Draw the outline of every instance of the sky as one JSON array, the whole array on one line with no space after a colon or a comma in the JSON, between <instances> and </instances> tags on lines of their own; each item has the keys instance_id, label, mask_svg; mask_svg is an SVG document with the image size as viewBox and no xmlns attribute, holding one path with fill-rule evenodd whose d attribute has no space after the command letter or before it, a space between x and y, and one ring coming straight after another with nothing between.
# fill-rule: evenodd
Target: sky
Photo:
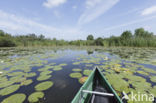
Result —
<instances>
[{"instance_id":1,"label":"sky","mask_svg":"<svg viewBox=\"0 0 156 103\"><path fill-rule=\"evenodd\" d=\"M76 40L80 39L85 40L88 34L92 34L95 38L100 37L109 37L113 35L118 37L122 32L126 30L131 30L134 34L134 29L142 27L147 30L156 34L156 0L0 0L0 30L10 33L14 35L23 35L31 33L34 33L38 35L42 34L49 38L53 38L69 40Z\"/></svg>"}]
</instances>

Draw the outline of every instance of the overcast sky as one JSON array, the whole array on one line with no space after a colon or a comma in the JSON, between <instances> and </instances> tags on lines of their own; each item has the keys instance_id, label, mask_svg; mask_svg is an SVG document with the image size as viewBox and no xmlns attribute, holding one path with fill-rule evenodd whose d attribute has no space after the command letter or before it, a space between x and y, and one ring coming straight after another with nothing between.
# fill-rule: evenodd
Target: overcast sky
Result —
<instances>
[{"instance_id":1,"label":"overcast sky","mask_svg":"<svg viewBox=\"0 0 156 103\"><path fill-rule=\"evenodd\" d=\"M82 39L86 39L87 34L92 34L96 37L108 37L112 35L119 36L123 31L128 30L134 31L135 28L144 27L145 29L155 33L156 35L156 0L0 0L0 29L6 32L11 33L15 35L33 33L39 34L43 34L47 37L61 39L69 40Z\"/></svg>"}]
</instances>

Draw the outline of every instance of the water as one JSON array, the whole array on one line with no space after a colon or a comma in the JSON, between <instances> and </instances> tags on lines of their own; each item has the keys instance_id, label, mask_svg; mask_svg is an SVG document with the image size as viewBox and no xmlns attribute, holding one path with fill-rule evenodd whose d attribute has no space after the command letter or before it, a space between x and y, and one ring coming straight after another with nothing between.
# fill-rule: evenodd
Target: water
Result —
<instances>
[{"instance_id":1,"label":"water","mask_svg":"<svg viewBox=\"0 0 156 103\"><path fill-rule=\"evenodd\" d=\"M0 96L0 101L1 101L10 96L16 93L24 93L27 97L24 102L24 103L28 103L28 96L35 91L34 87L39 83L46 81L53 81L54 85L50 88L47 90L43 91L45 95L44 98L40 99L40 103L67 103L71 102L74 97L82 85L78 81L78 79L72 78L68 75L73 72L72 69L77 68L79 68L83 70L86 69L93 69L95 65L96 66L105 65L101 63L108 62L112 60L119 60L121 64L126 65L122 62L125 62L123 59L118 56L108 52L104 51L96 51L90 52L84 49L82 50L76 50L70 49L58 50L56 51L49 49L47 49L47 52L45 49L43 54L43 52L33 55L28 53L26 56L30 56L27 58L31 58L33 61L33 58L37 58L37 57L41 60L47 61L47 64L45 63L45 65L49 65L48 64L53 63L57 63L54 65L62 64L60 63L65 63L68 65L64 66L63 65L63 69L59 71L54 71L51 73L52 77L46 80L42 81L38 81L35 79L39 76L39 72L38 69L45 67L43 66L33 66L30 72L35 72L37 75L33 77L27 78L28 79L32 79L33 81L33 83L27 86L22 86L16 91L6 96ZM82 63L78 65L73 65L74 61L75 62L82 61L77 59L78 58L81 56L85 56L84 58L88 57L89 59L87 60L90 60L90 57L94 57L94 59L97 54L108 56L109 60L105 60L101 59L99 64L93 63ZM25 56L25 55L18 53L18 55L15 53L13 53L13 55L6 56L8 60L9 57L11 59L9 60L15 61L15 58L23 58L19 60L19 61L25 59ZM43 58L39 57L41 56L40 54L44 55L44 52L47 55L55 53L55 54L62 55L54 59L52 58ZM145 64L139 63L139 65L142 65L151 69L156 70L156 65L149 64ZM155 83L150 81L149 79L150 75L148 76L144 76L141 74L136 74L136 75L140 76L139 75L147 79L147 82L149 82L153 85L151 86L156 86L156 84ZM94 66L86 66L86 64L91 64ZM135 64L133 62L129 61L127 61L127 62ZM156 74L153 74L153 76L156 76ZM6 60L2 58L2 60L3 60L5 61ZM19 62L17 61L16 61L17 64ZM103 57L99 57L97 58L101 58ZM13 65L15 64L11 64L11 66ZM82 72L81 72L82 74L84 73ZM4 69L7 70L9 69ZM1 71L1 67L0 69Z\"/></svg>"}]
</instances>

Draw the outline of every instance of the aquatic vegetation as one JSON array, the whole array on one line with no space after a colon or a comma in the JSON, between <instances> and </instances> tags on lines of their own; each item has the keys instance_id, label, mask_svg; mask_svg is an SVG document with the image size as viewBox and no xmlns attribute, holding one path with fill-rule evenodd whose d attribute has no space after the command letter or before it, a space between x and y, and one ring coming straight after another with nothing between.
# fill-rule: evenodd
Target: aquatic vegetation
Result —
<instances>
[{"instance_id":1,"label":"aquatic vegetation","mask_svg":"<svg viewBox=\"0 0 156 103\"><path fill-rule=\"evenodd\" d=\"M39 101L39 99L44 97L44 93L42 92L36 92L32 93L28 98L28 101L31 103L35 103Z\"/></svg>"},{"instance_id":2,"label":"aquatic vegetation","mask_svg":"<svg viewBox=\"0 0 156 103\"><path fill-rule=\"evenodd\" d=\"M73 65L79 65L81 63L79 62L74 62Z\"/></svg>"},{"instance_id":3,"label":"aquatic vegetation","mask_svg":"<svg viewBox=\"0 0 156 103\"><path fill-rule=\"evenodd\" d=\"M53 86L53 82L51 81L45 81L47 82L43 82L36 85L35 88L37 91L41 91L46 90Z\"/></svg>"},{"instance_id":4,"label":"aquatic vegetation","mask_svg":"<svg viewBox=\"0 0 156 103\"><path fill-rule=\"evenodd\" d=\"M155 97L156 93L156 86L155 86L148 91L153 94Z\"/></svg>"},{"instance_id":5,"label":"aquatic vegetation","mask_svg":"<svg viewBox=\"0 0 156 103\"><path fill-rule=\"evenodd\" d=\"M146 67L142 68L143 70L149 73L153 73L156 74L156 71L150 68L144 68Z\"/></svg>"},{"instance_id":6,"label":"aquatic vegetation","mask_svg":"<svg viewBox=\"0 0 156 103\"><path fill-rule=\"evenodd\" d=\"M3 88L11 85L16 82L13 81L5 81L0 83L0 88Z\"/></svg>"},{"instance_id":7,"label":"aquatic vegetation","mask_svg":"<svg viewBox=\"0 0 156 103\"><path fill-rule=\"evenodd\" d=\"M52 73L52 71L44 71L39 74L41 75L47 75Z\"/></svg>"},{"instance_id":8,"label":"aquatic vegetation","mask_svg":"<svg viewBox=\"0 0 156 103\"><path fill-rule=\"evenodd\" d=\"M23 75L26 77L32 77L36 76L36 73L34 72L30 72L32 73L27 73Z\"/></svg>"},{"instance_id":9,"label":"aquatic vegetation","mask_svg":"<svg viewBox=\"0 0 156 103\"><path fill-rule=\"evenodd\" d=\"M151 81L156 83L156 76L151 76L150 79Z\"/></svg>"},{"instance_id":10,"label":"aquatic vegetation","mask_svg":"<svg viewBox=\"0 0 156 103\"><path fill-rule=\"evenodd\" d=\"M63 63L61 64L58 65L60 66L66 66L68 64Z\"/></svg>"},{"instance_id":11,"label":"aquatic vegetation","mask_svg":"<svg viewBox=\"0 0 156 103\"><path fill-rule=\"evenodd\" d=\"M92 70L86 69L83 71L83 74L89 76L91 74Z\"/></svg>"},{"instance_id":12,"label":"aquatic vegetation","mask_svg":"<svg viewBox=\"0 0 156 103\"><path fill-rule=\"evenodd\" d=\"M149 74L143 71L137 71L137 73L145 75L149 75Z\"/></svg>"},{"instance_id":13,"label":"aquatic vegetation","mask_svg":"<svg viewBox=\"0 0 156 103\"><path fill-rule=\"evenodd\" d=\"M88 78L89 77L81 77L80 79L79 77L79 81L81 84L85 83Z\"/></svg>"},{"instance_id":14,"label":"aquatic vegetation","mask_svg":"<svg viewBox=\"0 0 156 103\"><path fill-rule=\"evenodd\" d=\"M129 92L129 83L122 79L121 80L122 77L118 74L112 74L106 73L105 75L109 82L113 87L114 89L120 92L124 91L123 90L127 93Z\"/></svg>"},{"instance_id":15,"label":"aquatic vegetation","mask_svg":"<svg viewBox=\"0 0 156 103\"><path fill-rule=\"evenodd\" d=\"M127 93L131 92L129 91L139 92L137 91L156 94L155 92L156 90L155 82L156 82L155 76L156 72L155 68L151 69L156 66L155 61L156 54L155 49L135 48L101 48L97 49L95 53L93 49L93 54L83 54L81 51L78 55L72 56L74 58L68 59L67 63L61 60L59 62L58 57L61 57L63 52L54 53L51 48L49 49L41 49L37 48L37 49L30 53L27 49L25 52L21 51L20 50L19 55L17 52L13 53L19 57L6 57L2 60L0 56L0 60L4 61L2 64L0 61L0 72L4 72L0 74L0 91L5 89L13 85L19 85L30 90L29 86L34 86L30 84L35 80L38 80L39 84L35 82L37 85L33 88L37 91L33 93L28 97L29 102L39 101L42 97L42 92L38 94L38 92L46 90L51 87L51 83L47 84L41 84L45 80L51 79L52 72L55 72L53 76L57 74L57 70L65 69L63 66L70 66L66 68L66 69L72 72L69 76L76 79L79 83L83 84L87 80L87 76L91 73L91 67L98 66L108 80L112 86L117 92L120 96L123 90ZM6 94L15 94L14 90L12 92ZM69 61L74 64L72 66ZM151 64L149 65L143 65L145 64ZM0 100L3 103L1 99ZM15 102L10 102L13 103Z\"/></svg>"},{"instance_id":16,"label":"aquatic vegetation","mask_svg":"<svg viewBox=\"0 0 156 103\"><path fill-rule=\"evenodd\" d=\"M30 85L33 81L30 79L24 81L23 82L22 80L21 85L26 85L24 86Z\"/></svg>"},{"instance_id":17,"label":"aquatic vegetation","mask_svg":"<svg viewBox=\"0 0 156 103\"><path fill-rule=\"evenodd\" d=\"M0 76L0 83L3 82L8 81L7 77L5 76Z\"/></svg>"},{"instance_id":18,"label":"aquatic vegetation","mask_svg":"<svg viewBox=\"0 0 156 103\"><path fill-rule=\"evenodd\" d=\"M63 69L63 68L59 66L55 66L53 69L54 71L58 71Z\"/></svg>"},{"instance_id":19,"label":"aquatic vegetation","mask_svg":"<svg viewBox=\"0 0 156 103\"><path fill-rule=\"evenodd\" d=\"M16 83L21 82L27 79L25 78L27 77L23 77L20 75L18 76L14 76L9 78L10 81L14 81Z\"/></svg>"},{"instance_id":20,"label":"aquatic vegetation","mask_svg":"<svg viewBox=\"0 0 156 103\"><path fill-rule=\"evenodd\" d=\"M80 73L71 73L70 76L72 78L81 78L82 76L82 74Z\"/></svg>"},{"instance_id":21,"label":"aquatic vegetation","mask_svg":"<svg viewBox=\"0 0 156 103\"><path fill-rule=\"evenodd\" d=\"M86 64L87 67L89 67L93 66L93 64Z\"/></svg>"},{"instance_id":22,"label":"aquatic vegetation","mask_svg":"<svg viewBox=\"0 0 156 103\"><path fill-rule=\"evenodd\" d=\"M2 96L10 94L16 91L20 88L20 85L16 84L14 85L12 85L3 89L0 90L0 95Z\"/></svg>"},{"instance_id":23,"label":"aquatic vegetation","mask_svg":"<svg viewBox=\"0 0 156 103\"><path fill-rule=\"evenodd\" d=\"M25 74L22 72L11 72L13 73L8 73L8 76L17 76L21 75L21 76Z\"/></svg>"},{"instance_id":24,"label":"aquatic vegetation","mask_svg":"<svg viewBox=\"0 0 156 103\"><path fill-rule=\"evenodd\" d=\"M146 92L146 91L151 89L152 88L150 83L146 82L133 82L133 84L132 84L135 89L139 91L143 91Z\"/></svg>"},{"instance_id":25,"label":"aquatic vegetation","mask_svg":"<svg viewBox=\"0 0 156 103\"><path fill-rule=\"evenodd\" d=\"M15 94L10 96L2 101L2 103L23 103L26 97L26 95L21 93L17 93L19 94Z\"/></svg>"},{"instance_id":26,"label":"aquatic vegetation","mask_svg":"<svg viewBox=\"0 0 156 103\"><path fill-rule=\"evenodd\" d=\"M49 79L51 76L52 75L41 75L36 79L39 81L41 81Z\"/></svg>"},{"instance_id":27,"label":"aquatic vegetation","mask_svg":"<svg viewBox=\"0 0 156 103\"><path fill-rule=\"evenodd\" d=\"M53 68L53 66L47 65L44 67L37 70L41 72L43 71L46 71L52 68Z\"/></svg>"},{"instance_id":28,"label":"aquatic vegetation","mask_svg":"<svg viewBox=\"0 0 156 103\"><path fill-rule=\"evenodd\" d=\"M75 68L76 69L72 69L72 71L78 72L79 71L83 71L81 69Z\"/></svg>"}]
</instances>

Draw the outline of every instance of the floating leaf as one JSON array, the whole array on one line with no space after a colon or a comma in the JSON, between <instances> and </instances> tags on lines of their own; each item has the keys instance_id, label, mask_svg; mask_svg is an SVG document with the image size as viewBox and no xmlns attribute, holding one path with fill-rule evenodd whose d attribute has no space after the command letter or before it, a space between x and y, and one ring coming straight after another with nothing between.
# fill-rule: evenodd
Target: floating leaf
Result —
<instances>
[{"instance_id":1,"label":"floating leaf","mask_svg":"<svg viewBox=\"0 0 156 103\"><path fill-rule=\"evenodd\" d=\"M0 90L0 95L4 96L12 93L16 91L20 88L20 85L16 84L14 85L12 85L3 89Z\"/></svg>"},{"instance_id":2,"label":"floating leaf","mask_svg":"<svg viewBox=\"0 0 156 103\"><path fill-rule=\"evenodd\" d=\"M21 85L26 85L24 86L30 85L33 81L30 79L24 81L23 82L22 80Z\"/></svg>"},{"instance_id":3,"label":"floating leaf","mask_svg":"<svg viewBox=\"0 0 156 103\"><path fill-rule=\"evenodd\" d=\"M89 76L91 74L92 70L87 69L85 70L84 70L83 74Z\"/></svg>"},{"instance_id":4,"label":"floating leaf","mask_svg":"<svg viewBox=\"0 0 156 103\"><path fill-rule=\"evenodd\" d=\"M151 77L150 78L151 81L156 83L156 76L153 76Z\"/></svg>"},{"instance_id":5,"label":"floating leaf","mask_svg":"<svg viewBox=\"0 0 156 103\"><path fill-rule=\"evenodd\" d=\"M30 72L32 73L27 73L23 75L26 77L32 77L36 76L36 73L34 72Z\"/></svg>"},{"instance_id":6,"label":"floating leaf","mask_svg":"<svg viewBox=\"0 0 156 103\"><path fill-rule=\"evenodd\" d=\"M78 72L79 71L83 71L81 69L75 68L76 69L72 69L72 71Z\"/></svg>"},{"instance_id":7,"label":"floating leaf","mask_svg":"<svg viewBox=\"0 0 156 103\"><path fill-rule=\"evenodd\" d=\"M58 66L55 66L53 70L57 71L62 70L62 67Z\"/></svg>"},{"instance_id":8,"label":"floating leaf","mask_svg":"<svg viewBox=\"0 0 156 103\"><path fill-rule=\"evenodd\" d=\"M39 99L44 97L44 93L42 92L36 92L32 93L28 98L28 101L32 103L34 103L35 101L35 103L39 101Z\"/></svg>"},{"instance_id":9,"label":"floating leaf","mask_svg":"<svg viewBox=\"0 0 156 103\"><path fill-rule=\"evenodd\" d=\"M81 84L85 83L88 78L89 77L81 77L79 80L79 81Z\"/></svg>"},{"instance_id":10,"label":"floating leaf","mask_svg":"<svg viewBox=\"0 0 156 103\"><path fill-rule=\"evenodd\" d=\"M40 75L44 75L51 74L53 72L51 71L44 71L40 73Z\"/></svg>"},{"instance_id":11,"label":"floating leaf","mask_svg":"<svg viewBox=\"0 0 156 103\"><path fill-rule=\"evenodd\" d=\"M35 88L37 91L41 91L46 90L53 86L53 82L51 81L47 81L45 82L39 83L39 84L35 86Z\"/></svg>"},{"instance_id":12,"label":"floating leaf","mask_svg":"<svg viewBox=\"0 0 156 103\"><path fill-rule=\"evenodd\" d=\"M140 74L146 75L150 75L149 74L143 71L136 71Z\"/></svg>"},{"instance_id":13,"label":"floating leaf","mask_svg":"<svg viewBox=\"0 0 156 103\"><path fill-rule=\"evenodd\" d=\"M39 81L41 81L49 79L51 76L52 75L41 75L36 79Z\"/></svg>"},{"instance_id":14,"label":"floating leaf","mask_svg":"<svg viewBox=\"0 0 156 103\"><path fill-rule=\"evenodd\" d=\"M60 66L66 66L68 64L63 63L61 64L58 65Z\"/></svg>"},{"instance_id":15,"label":"floating leaf","mask_svg":"<svg viewBox=\"0 0 156 103\"><path fill-rule=\"evenodd\" d=\"M17 93L19 94L15 94L10 96L2 101L2 103L23 103L26 97L26 95L21 93Z\"/></svg>"},{"instance_id":16,"label":"floating leaf","mask_svg":"<svg viewBox=\"0 0 156 103\"><path fill-rule=\"evenodd\" d=\"M0 88L3 88L11 85L16 82L13 81L5 81L0 83Z\"/></svg>"},{"instance_id":17,"label":"floating leaf","mask_svg":"<svg viewBox=\"0 0 156 103\"><path fill-rule=\"evenodd\" d=\"M82 74L80 73L71 73L70 76L72 78L81 78L82 76Z\"/></svg>"}]
</instances>

